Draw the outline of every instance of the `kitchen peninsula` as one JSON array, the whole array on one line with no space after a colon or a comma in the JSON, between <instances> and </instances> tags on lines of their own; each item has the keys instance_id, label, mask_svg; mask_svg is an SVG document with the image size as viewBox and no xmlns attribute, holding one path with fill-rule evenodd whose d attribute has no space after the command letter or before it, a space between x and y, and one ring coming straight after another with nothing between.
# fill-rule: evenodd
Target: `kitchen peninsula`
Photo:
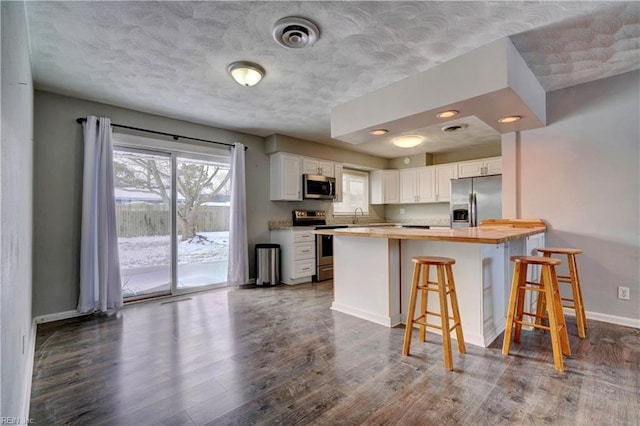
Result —
<instances>
[{"instance_id":1,"label":"kitchen peninsula","mask_svg":"<svg viewBox=\"0 0 640 426\"><path fill-rule=\"evenodd\" d=\"M415 256L442 256L457 259L453 269L465 342L486 348L504 329L512 268L509 257L534 253L536 248L544 246L544 234L547 227L541 226L527 227L499 226L453 229L411 229L399 227L355 227L343 229L317 230L315 234L334 235L334 298L332 309L383 325L392 327L405 322L413 269L411 258ZM435 298L430 298L428 309L438 311Z\"/></svg>"}]
</instances>

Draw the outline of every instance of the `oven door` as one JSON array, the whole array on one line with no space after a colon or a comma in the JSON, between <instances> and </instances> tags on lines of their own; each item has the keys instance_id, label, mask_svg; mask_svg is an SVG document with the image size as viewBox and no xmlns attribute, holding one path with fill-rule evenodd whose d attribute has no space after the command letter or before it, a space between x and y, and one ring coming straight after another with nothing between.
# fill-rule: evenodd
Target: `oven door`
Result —
<instances>
[{"instance_id":1,"label":"oven door","mask_svg":"<svg viewBox=\"0 0 640 426\"><path fill-rule=\"evenodd\" d=\"M333 265L333 235L316 235L316 262L317 266L326 265Z\"/></svg>"}]
</instances>

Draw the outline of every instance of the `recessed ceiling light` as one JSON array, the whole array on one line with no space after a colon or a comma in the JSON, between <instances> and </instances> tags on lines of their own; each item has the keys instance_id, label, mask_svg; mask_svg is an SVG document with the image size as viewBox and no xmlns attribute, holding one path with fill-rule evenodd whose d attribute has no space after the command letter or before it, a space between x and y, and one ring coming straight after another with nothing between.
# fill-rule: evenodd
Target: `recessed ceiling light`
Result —
<instances>
[{"instance_id":1,"label":"recessed ceiling light","mask_svg":"<svg viewBox=\"0 0 640 426\"><path fill-rule=\"evenodd\" d=\"M379 136L384 135L388 133L388 131L389 130L380 128L378 129L374 129L370 131L370 134L375 136Z\"/></svg>"},{"instance_id":2,"label":"recessed ceiling light","mask_svg":"<svg viewBox=\"0 0 640 426\"><path fill-rule=\"evenodd\" d=\"M227 70L234 80L239 84L246 87L250 87L259 83L265 74L265 70L259 65L254 63L242 61L232 63L228 66Z\"/></svg>"},{"instance_id":3,"label":"recessed ceiling light","mask_svg":"<svg viewBox=\"0 0 640 426\"><path fill-rule=\"evenodd\" d=\"M455 116L460 112L456 110L445 110L447 111L442 111L436 114L437 117L440 118L450 118Z\"/></svg>"},{"instance_id":4,"label":"recessed ceiling light","mask_svg":"<svg viewBox=\"0 0 640 426\"><path fill-rule=\"evenodd\" d=\"M416 135L408 135L406 136L401 136L396 138L392 140L392 143L397 146L403 148L409 148L414 147L420 144L424 141L423 137Z\"/></svg>"},{"instance_id":5,"label":"recessed ceiling light","mask_svg":"<svg viewBox=\"0 0 640 426\"><path fill-rule=\"evenodd\" d=\"M515 122L521 119L523 117L515 115L513 116L507 116L499 119L498 122L503 123L510 123Z\"/></svg>"}]
</instances>

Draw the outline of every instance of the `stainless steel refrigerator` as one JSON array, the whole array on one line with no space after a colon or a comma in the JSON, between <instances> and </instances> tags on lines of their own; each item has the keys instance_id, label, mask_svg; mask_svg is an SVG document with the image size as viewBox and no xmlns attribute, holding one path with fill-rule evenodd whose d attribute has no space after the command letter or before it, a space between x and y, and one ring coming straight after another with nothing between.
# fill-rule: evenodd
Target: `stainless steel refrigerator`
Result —
<instances>
[{"instance_id":1,"label":"stainless steel refrigerator","mask_svg":"<svg viewBox=\"0 0 640 426\"><path fill-rule=\"evenodd\" d=\"M451 192L450 205L451 227L454 228L473 227L478 226L481 220L489 218L501 218L502 214L502 175L489 176L455 179L451 179Z\"/></svg>"}]
</instances>

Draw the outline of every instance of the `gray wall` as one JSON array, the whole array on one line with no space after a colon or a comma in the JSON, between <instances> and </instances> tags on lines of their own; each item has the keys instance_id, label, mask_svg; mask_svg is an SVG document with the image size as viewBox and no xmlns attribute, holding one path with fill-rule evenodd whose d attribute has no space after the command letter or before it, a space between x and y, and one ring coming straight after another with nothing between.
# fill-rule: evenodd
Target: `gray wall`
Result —
<instances>
[{"instance_id":1,"label":"gray wall","mask_svg":"<svg viewBox=\"0 0 640 426\"><path fill-rule=\"evenodd\" d=\"M503 138L503 182L508 183L504 188L504 214L511 217L540 217L548 223L547 246L577 247L585 252L577 258L588 317L640 327L640 133L638 117L640 117L640 72L636 71L621 75L552 92L547 95L548 126ZM617 286L630 287L630 300L617 300Z\"/></svg>"},{"instance_id":2,"label":"gray wall","mask_svg":"<svg viewBox=\"0 0 640 426\"><path fill-rule=\"evenodd\" d=\"M40 91L35 91L35 119L34 250L34 278L33 310L35 316L76 310L78 295L78 285L82 172L82 127L75 122L76 118L91 115L110 117L114 123L144 128L230 143L242 142L249 148L246 153L248 228L248 237L250 248L250 275L253 276L253 245L257 242L268 241L269 199L269 161L263 150L264 138L161 117L118 107Z\"/></svg>"},{"instance_id":3,"label":"gray wall","mask_svg":"<svg viewBox=\"0 0 640 426\"><path fill-rule=\"evenodd\" d=\"M27 415L34 341L35 337L31 307L32 285L32 198L33 172L33 91L24 6L23 2L1 2L1 129L0 172L0 326L0 414L7 417Z\"/></svg>"}]
</instances>

